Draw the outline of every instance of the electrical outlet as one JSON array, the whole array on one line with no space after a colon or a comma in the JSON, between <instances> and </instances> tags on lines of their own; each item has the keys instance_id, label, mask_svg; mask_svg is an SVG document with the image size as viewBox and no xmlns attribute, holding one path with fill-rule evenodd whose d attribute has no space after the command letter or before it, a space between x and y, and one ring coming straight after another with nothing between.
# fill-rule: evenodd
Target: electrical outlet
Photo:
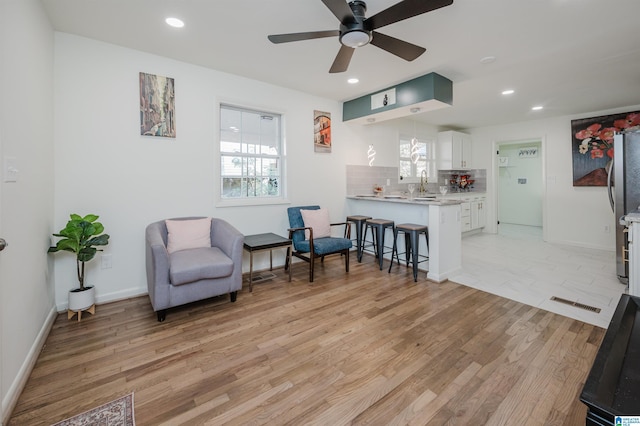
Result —
<instances>
[{"instance_id":1,"label":"electrical outlet","mask_svg":"<svg viewBox=\"0 0 640 426\"><path fill-rule=\"evenodd\" d=\"M112 268L112 255L110 254L102 254L101 259L101 268L103 269L107 269Z\"/></svg>"},{"instance_id":2,"label":"electrical outlet","mask_svg":"<svg viewBox=\"0 0 640 426\"><path fill-rule=\"evenodd\" d=\"M610 234L610 227L609 225L605 225L604 228L604 233L608 234L609 232Z\"/></svg>"},{"instance_id":3,"label":"electrical outlet","mask_svg":"<svg viewBox=\"0 0 640 426\"><path fill-rule=\"evenodd\" d=\"M391 180L389 179L387 179L386 184L388 186L390 186L391 182Z\"/></svg>"}]
</instances>

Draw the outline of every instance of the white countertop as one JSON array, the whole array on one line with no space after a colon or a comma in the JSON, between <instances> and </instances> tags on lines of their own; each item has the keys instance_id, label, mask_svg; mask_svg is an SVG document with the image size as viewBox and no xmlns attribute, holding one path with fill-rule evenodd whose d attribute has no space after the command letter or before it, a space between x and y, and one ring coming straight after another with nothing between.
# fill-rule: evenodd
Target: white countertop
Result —
<instances>
[{"instance_id":1,"label":"white countertop","mask_svg":"<svg viewBox=\"0 0 640 426\"><path fill-rule=\"evenodd\" d=\"M640 222L640 212L633 212L624 216L624 221L627 222Z\"/></svg>"},{"instance_id":2,"label":"white countertop","mask_svg":"<svg viewBox=\"0 0 640 426\"><path fill-rule=\"evenodd\" d=\"M350 195L345 198L357 200L382 202L393 203L398 203L418 205L457 205L463 202L457 198L454 199L439 195L437 196L433 195L428 198L426 198L415 196L412 200L405 196L399 195L376 196L374 195Z\"/></svg>"}]
</instances>

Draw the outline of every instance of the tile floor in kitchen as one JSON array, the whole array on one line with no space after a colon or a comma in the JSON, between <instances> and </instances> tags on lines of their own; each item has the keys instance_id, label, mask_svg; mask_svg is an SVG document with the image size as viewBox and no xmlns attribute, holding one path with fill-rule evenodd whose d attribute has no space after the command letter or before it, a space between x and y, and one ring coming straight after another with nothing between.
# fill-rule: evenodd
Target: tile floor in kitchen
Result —
<instances>
[{"instance_id":1,"label":"tile floor in kitchen","mask_svg":"<svg viewBox=\"0 0 640 426\"><path fill-rule=\"evenodd\" d=\"M618 281L615 270L615 252L547 243L543 241L541 228L525 226L500 224L498 234L481 233L462 238L462 271L451 276L449 280L595 325L607 328L621 295L626 292L626 286ZM601 309L598 313L550 300L554 296Z\"/></svg>"}]
</instances>

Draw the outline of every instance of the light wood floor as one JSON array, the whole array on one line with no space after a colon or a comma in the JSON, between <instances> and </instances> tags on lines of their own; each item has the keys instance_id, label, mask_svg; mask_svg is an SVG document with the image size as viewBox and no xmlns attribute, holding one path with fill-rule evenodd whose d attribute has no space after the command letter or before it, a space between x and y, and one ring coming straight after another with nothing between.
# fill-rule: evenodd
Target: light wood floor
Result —
<instances>
[{"instance_id":1,"label":"light wood floor","mask_svg":"<svg viewBox=\"0 0 640 426\"><path fill-rule=\"evenodd\" d=\"M295 264L292 283L280 269L276 279L255 285L251 294L246 285L235 304L222 297L168 311L166 322L158 323L146 296L98 306L96 314L79 323L60 314L10 420L10 425L48 425L134 391L136 425L258 424L483 425L583 425L586 409L577 398L606 330L451 282L439 284L427 281L422 273L416 285L408 268L395 268L391 274L377 269L372 257L365 257L363 265L353 261L350 273L345 275L341 258L335 256L316 268L316 281L309 286L307 265Z\"/></svg>"}]
</instances>

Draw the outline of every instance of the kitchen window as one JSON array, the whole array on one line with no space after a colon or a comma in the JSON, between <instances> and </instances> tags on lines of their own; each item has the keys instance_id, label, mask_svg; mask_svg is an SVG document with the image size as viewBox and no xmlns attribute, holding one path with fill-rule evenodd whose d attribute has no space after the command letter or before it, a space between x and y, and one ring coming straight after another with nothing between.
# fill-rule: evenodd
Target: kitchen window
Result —
<instances>
[{"instance_id":1,"label":"kitchen window","mask_svg":"<svg viewBox=\"0 0 640 426\"><path fill-rule=\"evenodd\" d=\"M241 200L256 201L247 204L259 204L263 201L269 201L282 200L284 192L283 169L284 157L283 153L282 116L276 113L243 108L230 105L222 104L220 108L220 197L222 201L235 200Z\"/></svg>"},{"instance_id":2,"label":"kitchen window","mask_svg":"<svg viewBox=\"0 0 640 426\"><path fill-rule=\"evenodd\" d=\"M437 182L437 177L435 147L435 141L428 139L419 139L404 135L400 135L399 148L399 178L402 183L420 182L423 171L425 171L428 182ZM412 154L412 139L415 139L416 151Z\"/></svg>"}]
</instances>

